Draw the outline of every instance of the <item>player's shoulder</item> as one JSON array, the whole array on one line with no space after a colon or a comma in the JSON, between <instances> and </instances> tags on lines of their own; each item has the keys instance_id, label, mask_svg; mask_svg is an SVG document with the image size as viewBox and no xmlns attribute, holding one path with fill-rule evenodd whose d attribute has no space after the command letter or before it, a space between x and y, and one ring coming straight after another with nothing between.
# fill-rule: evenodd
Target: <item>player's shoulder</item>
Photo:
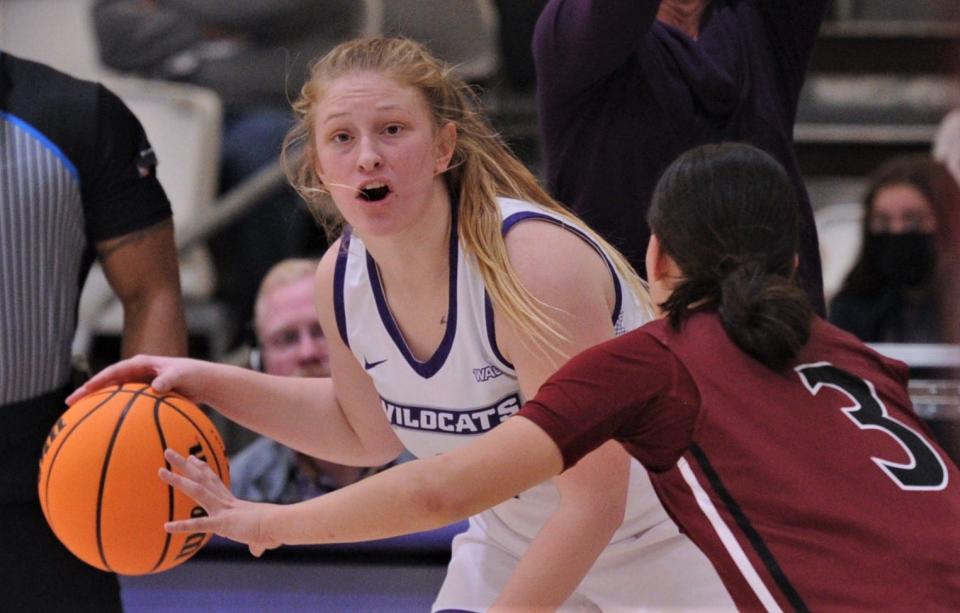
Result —
<instances>
[{"instance_id":1,"label":"player's shoulder","mask_svg":"<svg viewBox=\"0 0 960 613\"><path fill-rule=\"evenodd\" d=\"M523 282L537 284L543 283L574 287L585 283L587 287L592 287L599 281L607 282L609 275L604 273L607 269L607 265L598 248L581 229L568 220L554 215L531 205L531 209L517 213L505 219L504 238L508 257L512 266Z\"/></svg>"},{"instance_id":2,"label":"player's shoulder","mask_svg":"<svg viewBox=\"0 0 960 613\"><path fill-rule=\"evenodd\" d=\"M897 385L907 386L909 378L909 367L904 362L886 356L866 344L854 335L816 316L812 322L810 339L800 356L810 361L813 356L827 356L826 360L840 367L845 367L859 376L869 377L881 374L890 379Z\"/></svg>"},{"instance_id":3,"label":"player's shoulder","mask_svg":"<svg viewBox=\"0 0 960 613\"><path fill-rule=\"evenodd\" d=\"M316 278L317 296L318 300L328 302L332 300L334 289L334 282L336 275L336 271L341 250L345 248L344 238L340 237L331 243L321 258L316 271Z\"/></svg>"}]
</instances>

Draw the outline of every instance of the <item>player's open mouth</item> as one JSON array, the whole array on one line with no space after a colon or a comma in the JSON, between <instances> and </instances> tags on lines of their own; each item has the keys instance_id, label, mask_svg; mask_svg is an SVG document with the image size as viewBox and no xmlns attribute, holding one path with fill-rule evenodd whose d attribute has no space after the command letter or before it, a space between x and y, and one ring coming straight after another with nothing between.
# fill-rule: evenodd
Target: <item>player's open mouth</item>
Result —
<instances>
[{"instance_id":1,"label":"player's open mouth","mask_svg":"<svg viewBox=\"0 0 960 613\"><path fill-rule=\"evenodd\" d=\"M383 200L390 193L390 189L386 184L380 183L372 183L365 186L359 190L360 194L359 193L360 198L369 202L375 202Z\"/></svg>"}]
</instances>

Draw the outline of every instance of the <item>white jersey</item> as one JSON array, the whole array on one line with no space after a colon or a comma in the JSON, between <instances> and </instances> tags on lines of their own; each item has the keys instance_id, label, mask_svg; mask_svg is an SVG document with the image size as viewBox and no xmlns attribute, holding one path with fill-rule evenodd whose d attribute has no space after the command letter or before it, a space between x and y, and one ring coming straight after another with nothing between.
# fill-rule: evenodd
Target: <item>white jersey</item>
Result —
<instances>
[{"instance_id":1,"label":"white jersey","mask_svg":"<svg viewBox=\"0 0 960 613\"><path fill-rule=\"evenodd\" d=\"M372 378L385 413L398 437L414 455L425 457L453 449L485 433L518 411L524 400L514 368L497 348L492 306L473 256L462 249L454 231L450 243L450 292L445 334L436 352L425 362L418 361L408 348L386 302L377 267L359 237L345 231L335 269L334 288L335 313L340 336ZM561 611L601 610L610 613L673 609L733 609L733 603L708 559L675 527L655 495L645 469L633 459L624 521ZM454 538L447 575L431 610L485 610L495 601L529 544L559 504L559 494L553 482L546 482L471 518L468 530ZM529 203L498 198L504 235L517 223L530 219L555 223L581 237L603 257L614 280L616 300L611 319L618 335L640 326L646 319L646 312L605 253L587 234L568 220ZM455 206L452 227L457 227Z\"/></svg>"},{"instance_id":2,"label":"white jersey","mask_svg":"<svg viewBox=\"0 0 960 613\"><path fill-rule=\"evenodd\" d=\"M473 256L463 249L454 235L450 245L450 293L446 332L434 355L420 363L412 354L390 312L383 291L377 267L358 237L348 232L343 235L335 273L335 307L340 336L372 378L387 417L400 440L415 456L426 457L456 448L485 433L518 411L524 400L513 365L505 359L497 347L491 303ZM610 317L619 335L644 323L646 312L605 253L583 231L555 213L521 201L502 198L498 200L503 220L504 235L517 223L528 220L541 220L558 224L581 237L598 251L608 266L615 283L616 305ZM556 507L558 496L555 486L548 481L492 509L492 513L521 534L531 539ZM659 506L644 470L636 463L632 471L632 483L623 536L645 529L632 521Z\"/></svg>"}]
</instances>

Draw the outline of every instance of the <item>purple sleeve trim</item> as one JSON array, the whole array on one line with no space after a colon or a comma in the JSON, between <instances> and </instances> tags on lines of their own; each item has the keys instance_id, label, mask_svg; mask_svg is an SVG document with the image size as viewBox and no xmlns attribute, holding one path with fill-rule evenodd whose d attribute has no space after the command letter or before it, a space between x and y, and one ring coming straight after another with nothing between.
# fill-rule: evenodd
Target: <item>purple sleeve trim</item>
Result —
<instances>
[{"instance_id":1,"label":"purple sleeve trim","mask_svg":"<svg viewBox=\"0 0 960 613\"><path fill-rule=\"evenodd\" d=\"M531 219L549 222L575 234L595 250L606 265L611 275L615 292L615 303L611 319L613 324L617 322L621 313L623 297L622 290L616 270L604 251L584 232L578 228L553 217L538 212L524 211L509 216L503 221L502 232L504 236L519 222ZM493 345L499 356L499 352L496 348L494 335Z\"/></svg>"},{"instance_id":2,"label":"purple sleeve trim","mask_svg":"<svg viewBox=\"0 0 960 613\"><path fill-rule=\"evenodd\" d=\"M349 226L346 226L343 232L335 266L334 277L334 306L336 321L339 333L344 344L349 348L349 342L346 321L344 298L344 282L347 262L349 254L349 247L351 235L351 230Z\"/></svg>"}]
</instances>

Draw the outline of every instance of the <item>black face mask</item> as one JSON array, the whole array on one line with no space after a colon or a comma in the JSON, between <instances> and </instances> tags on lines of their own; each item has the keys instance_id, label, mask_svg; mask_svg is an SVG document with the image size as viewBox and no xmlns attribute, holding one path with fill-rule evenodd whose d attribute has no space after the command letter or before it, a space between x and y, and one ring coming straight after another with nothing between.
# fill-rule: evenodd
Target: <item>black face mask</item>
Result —
<instances>
[{"instance_id":1,"label":"black face mask","mask_svg":"<svg viewBox=\"0 0 960 613\"><path fill-rule=\"evenodd\" d=\"M864 255L875 263L878 271L887 284L897 287L910 287L920 285L931 278L935 268L937 257L934 242L934 234L928 233L878 233L867 234Z\"/></svg>"}]
</instances>

